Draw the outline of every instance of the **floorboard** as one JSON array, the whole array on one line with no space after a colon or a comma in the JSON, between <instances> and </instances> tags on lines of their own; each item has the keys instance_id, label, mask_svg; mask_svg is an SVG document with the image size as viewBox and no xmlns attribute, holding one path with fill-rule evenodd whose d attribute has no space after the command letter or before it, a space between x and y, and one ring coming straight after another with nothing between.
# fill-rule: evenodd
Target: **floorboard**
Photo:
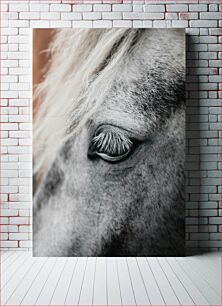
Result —
<instances>
[{"instance_id":1,"label":"floorboard","mask_svg":"<svg viewBox=\"0 0 222 306\"><path fill-rule=\"evenodd\" d=\"M109 257L111 258L107 258L107 301L108 305L122 305L122 301L121 296L119 279L118 274L117 263L117 259L114 257Z\"/></svg>"},{"instance_id":2,"label":"floorboard","mask_svg":"<svg viewBox=\"0 0 222 306\"><path fill-rule=\"evenodd\" d=\"M77 263L74 271L68 291L65 301L65 305L78 305L82 286L87 263L87 258L82 257L77 259Z\"/></svg>"},{"instance_id":3,"label":"floorboard","mask_svg":"<svg viewBox=\"0 0 222 306\"><path fill-rule=\"evenodd\" d=\"M81 290L80 294L79 305L92 305L93 301L93 293L95 276L96 260L95 256L90 258L88 258L86 268L84 275L84 281L83 281Z\"/></svg>"},{"instance_id":4,"label":"floorboard","mask_svg":"<svg viewBox=\"0 0 222 306\"><path fill-rule=\"evenodd\" d=\"M147 261L151 269L158 284L163 297L166 303L166 304L173 305L178 305L180 304L176 294L175 290L170 283L167 278L165 273L161 268L158 261L154 258L152 259L148 258Z\"/></svg>"},{"instance_id":5,"label":"floorboard","mask_svg":"<svg viewBox=\"0 0 222 306\"><path fill-rule=\"evenodd\" d=\"M169 258L167 259L169 264L175 273L175 274L179 276L180 279L184 285L187 291L196 305L209 305L208 301L206 299L200 291L197 286L192 279L192 277L184 271L176 260L177 259L171 258Z\"/></svg>"},{"instance_id":6,"label":"floorboard","mask_svg":"<svg viewBox=\"0 0 222 306\"><path fill-rule=\"evenodd\" d=\"M186 261L181 258L177 259L176 259L179 264L184 271L190 276L195 283L199 290L206 299L208 302L208 304L217 305L221 304L220 303L220 297L216 292L216 290L211 287L208 282L204 280L199 272L197 273L193 267L190 267L190 266Z\"/></svg>"},{"instance_id":7,"label":"floorboard","mask_svg":"<svg viewBox=\"0 0 222 306\"><path fill-rule=\"evenodd\" d=\"M106 258L102 257L98 257L96 260L95 275L94 285L93 296L93 305L106 305L108 304L107 297L107 263Z\"/></svg>"},{"instance_id":8,"label":"floorboard","mask_svg":"<svg viewBox=\"0 0 222 306\"><path fill-rule=\"evenodd\" d=\"M162 270L165 274L178 299L182 306L183 305L195 305L195 304L192 298L187 291L183 284L180 280L177 275L173 270L172 268L168 263L165 258L159 258L158 261Z\"/></svg>"},{"instance_id":9,"label":"floorboard","mask_svg":"<svg viewBox=\"0 0 222 306\"><path fill-rule=\"evenodd\" d=\"M53 266L53 267L39 295L35 304L36 305L42 305L44 304L49 306L59 281L64 270L67 262L67 258L59 258Z\"/></svg>"},{"instance_id":10,"label":"floorboard","mask_svg":"<svg viewBox=\"0 0 222 306\"><path fill-rule=\"evenodd\" d=\"M111 258L100 257L96 258L40 258L32 257L32 253L24 252L9 251L1 253L1 298L0 305L55 305L101 305L153 305L157 306L166 305L221 305L221 262L220 253L209 253L195 256L172 258L174 257L146 258Z\"/></svg>"},{"instance_id":11,"label":"floorboard","mask_svg":"<svg viewBox=\"0 0 222 306\"><path fill-rule=\"evenodd\" d=\"M147 291L145 286L144 281L137 264L136 258L135 258L129 257L131 258L127 258L127 263L130 277L137 305L148 305L151 303L150 302Z\"/></svg>"},{"instance_id":12,"label":"floorboard","mask_svg":"<svg viewBox=\"0 0 222 306\"><path fill-rule=\"evenodd\" d=\"M69 288L71 283L72 277L76 268L77 258L68 258L68 259L56 286L51 299L50 304L51 305L64 305Z\"/></svg>"},{"instance_id":13,"label":"floorboard","mask_svg":"<svg viewBox=\"0 0 222 306\"><path fill-rule=\"evenodd\" d=\"M144 281L151 305L164 305L166 304L163 297L159 287L159 285L156 280L152 271L149 266L147 261L146 258L138 258L137 261L139 269Z\"/></svg>"},{"instance_id":14,"label":"floorboard","mask_svg":"<svg viewBox=\"0 0 222 306\"><path fill-rule=\"evenodd\" d=\"M123 257L119 258L117 258L118 278L119 278L121 297L122 303L124 305L136 305L135 294L133 289L131 280L127 264L127 259Z\"/></svg>"}]
</instances>

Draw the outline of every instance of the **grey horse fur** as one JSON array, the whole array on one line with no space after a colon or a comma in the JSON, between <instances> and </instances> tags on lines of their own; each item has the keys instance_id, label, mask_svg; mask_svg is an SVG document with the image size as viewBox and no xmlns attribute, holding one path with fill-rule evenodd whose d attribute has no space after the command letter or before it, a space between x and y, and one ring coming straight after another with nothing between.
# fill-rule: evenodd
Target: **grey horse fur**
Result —
<instances>
[{"instance_id":1,"label":"grey horse fur","mask_svg":"<svg viewBox=\"0 0 222 306\"><path fill-rule=\"evenodd\" d=\"M34 196L33 227L33 256L183 256L185 251L184 226L184 173L185 151L185 93L184 88L185 76L184 43L185 39L184 32L180 30L143 30L127 55L119 69L119 73L105 99L78 134L69 138L57 154L56 158L46 171ZM112 164L99 157L91 158L89 154L90 144L98 128L105 125L117 127L127 132L130 138L135 140L135 145L130 155L124 160Z\"/></svg>"}]
</instances>

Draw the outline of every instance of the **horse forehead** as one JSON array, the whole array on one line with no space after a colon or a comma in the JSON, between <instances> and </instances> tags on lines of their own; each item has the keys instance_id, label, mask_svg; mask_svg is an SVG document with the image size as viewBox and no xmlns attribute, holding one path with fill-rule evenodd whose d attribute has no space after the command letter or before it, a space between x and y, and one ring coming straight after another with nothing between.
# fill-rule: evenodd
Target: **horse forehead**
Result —
<instances>
[{"instance_id":1,"label":"horse forehead","mask_svg":"<svg viewBox=\"0 0 222 306\"><path fill-rule=\"evenodd\" d=\"M111 120L121 122L125 125L128 123L132 125L138 125L141 129L144 123L144 128L150 125L150 121L154 118L159 108L164 108L161 97L168 95L172 100L176 100L177 91L173 88L177 88L177 84L180 77L177 71L181 71L183 76L184 63L185 59L184 54L184 34L182 31L170 30L152 30L143 32L144 34L130 52L126 55L118 71L118 73L104 101L100 106L96 115L98 121ZM157 105L158 100L163 105Z\"/></svg>"},{"instance_id":2,"label":"horse forehead","mask_svg":"<svg viewBox=\"0 0 222 306\"><path fill-rule=\"evenodd\" d=\"M172 29L159 30L151 29L144 32L143 36L138 41L131 52L128 53L119 68L118 74L111 89L107 95L107 99L103 102L111 107L128 107L132 104L135 104L133 109L140 108L139 103L147 103L147 91L151 92L156 90L160 84L166 82L166 86L171 82L170 79L174 82L175 75L179 70L183 71L185 58L184 54L185 50L184 40L184 32ZM123 103L118 103L121 99Z\"/></svg>"}]
</instances>

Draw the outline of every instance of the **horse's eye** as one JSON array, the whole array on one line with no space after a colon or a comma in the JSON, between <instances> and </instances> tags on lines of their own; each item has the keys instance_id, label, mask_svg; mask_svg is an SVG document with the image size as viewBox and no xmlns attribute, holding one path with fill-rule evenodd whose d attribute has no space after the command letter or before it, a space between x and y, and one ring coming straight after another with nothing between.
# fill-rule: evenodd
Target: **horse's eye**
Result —
<instances>
[{"instance_id":1,"label":"horse's eye","mask_svg":"<svg viewBox=\"0 0 222 306\"><path fill-rule=\"evenodd\" d=\"M90 144L88 155L91 158L99 157L108 162L113 163L123 160L131 153L133 147L133 143L131 139L127 136L125 131L113 126L101 126L96 132Z\"/></svg>"}]
</instances>

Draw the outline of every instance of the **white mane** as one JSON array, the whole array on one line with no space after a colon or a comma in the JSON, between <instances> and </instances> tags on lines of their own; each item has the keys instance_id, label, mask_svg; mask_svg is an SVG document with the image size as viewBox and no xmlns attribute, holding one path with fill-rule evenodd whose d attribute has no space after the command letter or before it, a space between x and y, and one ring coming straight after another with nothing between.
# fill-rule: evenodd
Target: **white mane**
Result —
<instances>
[{"instance_id":1,"label":"white mane","mask_svg":"<svg viewBox=\"0 0 222 306\"><path fill-rule=\"evenodd\" d=\"M34 124L34 157L35 161L34 172L36 173L42 166L47 165L52 162L57 152L68 138L79 130L96 109L103 102L107 92L110 88L117 73L121 62L129 49L138 30L128 29L63 29L58 30L53 41L50 46L49 50L51 61L51 66L45 77L44 81L39 86L36 94L40 99L41 103ZM116 45L119 47L112 52Z\"/></svg>"}]
</instances>

